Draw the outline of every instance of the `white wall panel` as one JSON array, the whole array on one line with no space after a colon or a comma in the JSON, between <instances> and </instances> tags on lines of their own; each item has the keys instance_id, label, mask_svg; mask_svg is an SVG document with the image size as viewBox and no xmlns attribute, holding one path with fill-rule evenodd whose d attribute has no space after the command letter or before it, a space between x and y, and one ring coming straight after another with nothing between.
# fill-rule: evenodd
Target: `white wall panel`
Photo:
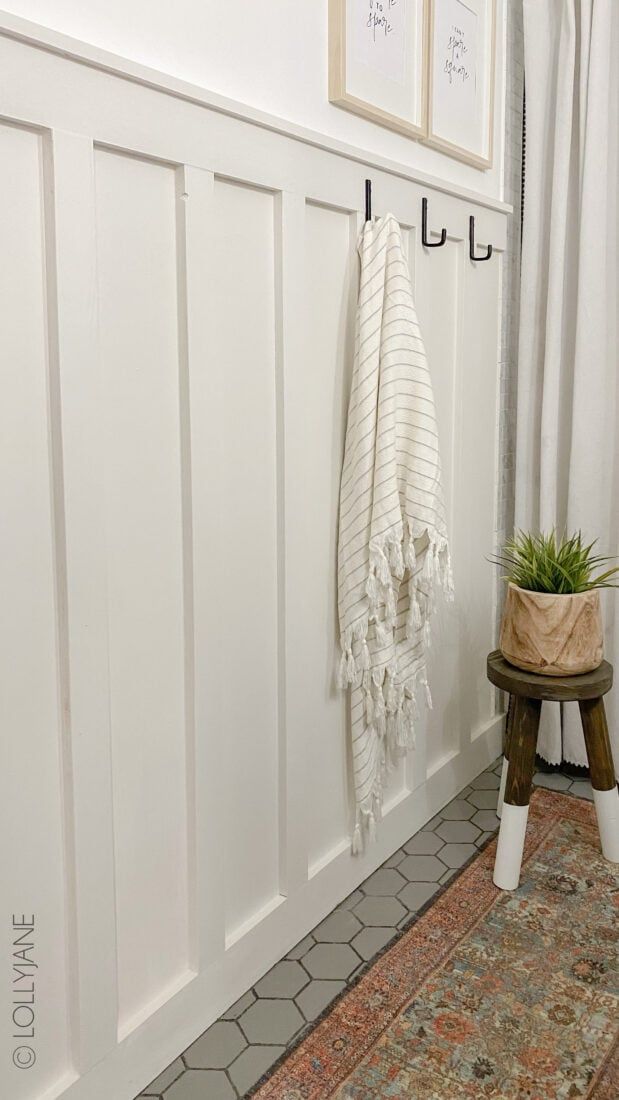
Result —
<instances>
[{"instance_id":1,"label":"white wall panel","mask_svg":"<svg viewBox=\"0 0 619 1100\"><path fill-rule=\"evenodd\" d=\"M485 655L494 638L493 578L486 561L494 531L500 255L505 242L505 213L481 197L294 138L238 111L234 117L193 96L116 75L0 33L0 114L19 124L0 128L0 235L6 262L0 274L2 560L4 725L10 732L6 790L8 907L40 914L41 1030L36 1067L28 1074L0 1065L0 1094L19 1100L128 1100L499 752L501 718L485 678ZM436 394L457 598L437 614L430 668L435 709L420 722L416 748L391 776L377 841L361 858L351 858L347 699L335 690L337 511L351 368L364 178L372 175L376 215L392 211L403 227ZM490 264L470 264L467 236L469 212L477 214L479 240L496 246ZM425 251L419 239L422 196L428 196L430 229L449 228L446 247Z\"/></svg>"},{"instance_id":2,"label":"white wall panel","mask_svg":"<svg viewBox=\"0 0 619 1100\"><path fill-rule=\"evenodd\" d=\"M446 502L452 557L457 566L460 558L459 545L463 528L467 525L465 509L460 507L454 493L454 459L460 424L457 383L457 344L460 319L458 303L464 244L450 241L442 247L428 250L420 245L417 252L418 273L416 283L416 302L432 376L440 442L443 479ZM460 703L457 677L459 654L459 620L463 588L469 583L466 572L458 569L458 582L454 604L448 604L439 594L433 628L433 639L429 667L434 709L425 715L424 737L420 742L420 751L425 751L425 767L431 771L458 748L461 728ZM450 221L448 204L432 200L432 228L439 229ZM413 758L414 785L426 776L417 774ZM467 495L458 498L464 505Z\"/></svg>"},{"instance_id":3,"label":"white wall panel","mask_svg":"<svg viewBox=\"0 0 619 1100\"><path fill-rule=\"evenodd\" d=\"M104 384L106 542L108 566L109 641L120 1027L125 1027L188 968L187 879L185 660L183 605L181 480L174 172L170 168L99 150L96 156L97 234L99 285L99 311Z\"/></svg>"},{"instance_id":4,"label":"white wall panel","mask_svg":"<svg viewBox=\"0 0 619 1100\"><path fill-rule=\"evenodd\" d=\"M216 520L211 568L222 595L217 635L221 651L221 729L210 734L224 737L224 783L226 794L223 820L217 824L225 850L226 934L233 939L239 927L257 918L279 895L279 840L280 758L278 720L278 527L275 338L275 236L273 195L220 179L214 185L211 248L211 271L218 273L208 289L211 345L208 363L203 364L213 381L211 425L217 425L218 464L208 475L218 482L220 512Z\"/></svg>"},{"instance_id":5,"label":"white wall panel","mask_svg":"<svg viewBox=\"0 0 619 1100\"><path fill-rule=\"evenodd\" d=\"M0 780L3 826L0 832L0 890L3 934L4 984L3 1072L8 1075L1 1094L16 1100L44 1093L70 1067L66 962L67 934L67 884L63 832L63 783L65 720L62 614L62 555L62 541L54 511L53 495L61 474L52 464L52 431L59 432L59 423L52 423L45 284L42 151L40 137L32 132L0 125L0 341L0 605L0 699L3 750ZM12 967L12 914L20 921L34 916L35 931L23 941L24 960L36 963L36 969L24 965L22 978ZM27 1047L39 1057L32 1069L17 1069L12 1062L14 1051L19 1064L30 1058ZM10 1017L15 1007L16 1028Z\"/></svg>"},{"instance_id":6,"label":"white wall panel","mask_svg":"<svg viewBox=\"0 0 619 1100\"><path fill-rule=\"evenodd\" d=\"M495 550L498 439L496 373L491 366L499 357L499 315L495 307L500 295L501 256L496 254L490 262L472 264L467 260L463 274L460 332L458 342L458 382L457 413L459 430L458 477L456 491L460 518L458 570L466 579L460 619L459 652L461 696L461 728L476 732L482 729L494 712L494 693L486 677L483 660L467 661L467 653L482 655L494 630L496 589L493 583L493 566L486 560ZM482 225L477 234L482 247L489 238Z\"/></svg>"},{"instance_id":7,"label":"white wall panel","mask_svg":"<svg viewBox=\"0 0 619 1100\"><path fill-rule=\"evenodd\" d=\"M312 342L303 369L304 418L303 433L294 443L303 456L306 518L306 596L304 620L306 745L309 785L308 808L309 868L320 862L349 835L351 824L349 772L349 710L346 697L336 688L334 676L339 639L336 581L338 501L354 343L354 320L351 289L357 267L356 245L357 219L347 212L306 204L306 331L312 333Z\"/></svg>"}]
</instances>

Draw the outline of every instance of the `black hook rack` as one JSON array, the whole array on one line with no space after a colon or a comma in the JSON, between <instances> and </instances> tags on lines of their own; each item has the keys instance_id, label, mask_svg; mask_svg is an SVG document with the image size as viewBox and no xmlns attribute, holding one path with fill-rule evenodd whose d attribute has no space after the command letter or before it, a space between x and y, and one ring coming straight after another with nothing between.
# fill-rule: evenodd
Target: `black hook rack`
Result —
<instances>
[{"instance_id":1,"label":"black hook rack","mask_svg":"<svg viewBox=\"0 0 619 1100\"><path fill-rule=\"evenodd\" d=\"M429 240L427 234L427 216L428 200L424 197L422 200L422 243L425 248L437 248L442 246L446 243L447 235L447 230L443 227L441 230L440 240L436 241Z\"/></svg>"},{"instance_id":2,"label":"black hook rack","mask_svg":"<svg viewBox=\"0 0 619 1100\"><path fill-rule=\"evenodd\" d=\"M475 219L472 214L469 219L469 253L471 261L476 262L483 262L490 259L493 251L493 247L490 243L487 247L487 251L485 255L475 255Z\"/></svg>"},{"instance_id":3,"label":"black hook rack","mask_svg":"<svg viewBox=\"0 0 619 1100\"><path fill-rule=\"evenodd\" d=\"M372 217L372 184L370 179L365 179L365 221L371 221Z\"/></svg>"}]
</instances>

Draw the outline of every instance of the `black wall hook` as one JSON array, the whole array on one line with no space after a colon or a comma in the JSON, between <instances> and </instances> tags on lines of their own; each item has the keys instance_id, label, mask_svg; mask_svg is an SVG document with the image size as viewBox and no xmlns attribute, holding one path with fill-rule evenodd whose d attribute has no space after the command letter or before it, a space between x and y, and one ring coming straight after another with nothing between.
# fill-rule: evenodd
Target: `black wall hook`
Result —
<instances>
[{"instance_id":1,"label":"black wall hook","mask_svg":"<svg viewBox=\"0 0 619 1100\"><path fill-rule=\"evenodd\" d=\"M424 197L422 200L422 243L425 248L436 248L440 247L446 243L447 235L446 228L442 228L441 233L440 240L436 241L429 240L427 236L427 214L428 200Z\"/></svg>"},{"instance_id":2,"label":"black wall hook","mask_svg":"<svg viewBox=\"0 0 619 1100\"><path fill-rule=\"evenodd\" d=\"M493 247L490 243L487 247L487 253L484 255L475 255L475 219L472 214L469 219L469 253L471 261L476 262L482 262L490 259L493 251Z\"/></svg>"},{"instance_id":3,"label":"black wall hook","mask_svg":"<svg viewBox=\"0 0 619 1100\"><path fill-rule=\"evenodd\" d=\"M370 179L365 179L365 221L371 221L372 217L372 184Z\"/></svg>"}]
</instances>

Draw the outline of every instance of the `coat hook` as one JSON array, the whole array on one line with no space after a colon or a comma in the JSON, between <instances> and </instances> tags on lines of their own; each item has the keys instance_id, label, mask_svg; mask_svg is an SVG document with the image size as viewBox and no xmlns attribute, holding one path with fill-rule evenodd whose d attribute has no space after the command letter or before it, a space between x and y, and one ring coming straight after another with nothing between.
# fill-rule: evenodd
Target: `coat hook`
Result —
<instances>
[{"instance_id":1,"label":"coat hook","mask_svg":"<svg viewBox=\"0 0 619 1100\"><path fill-rule=\"evenodd\" d=\"M493 247L490 243L487 247L487 251L486 255L475 255L475 219L472 214L469 219L469 253L471 261L476 262L482 262L490 259L493 251Z\"/></svg>"},{"instance_id":2,"label":"coat hook","mask_svg":"<svg viewBox=\"0 0 619 1100\"><path fill-rule=\"evenodd\" d=\"M365 221L371 221L372 217L372 184L370 179L365 179Z\"/></svg>"},{"instance_id":3,"label":"coat hook","mask_svg":"<svg viewBox=\"0 0 619 1100\"><path fill-rule=\"evenodd\" d=\"M436 248L440 247L446 243L447 236L447 232L445 228L442 228L441 233L440 240L436 241L430 241L427 236L427 212L428 200L424 197L422 200L422 243L425 248Z\"/></svg>"}]
</instances>

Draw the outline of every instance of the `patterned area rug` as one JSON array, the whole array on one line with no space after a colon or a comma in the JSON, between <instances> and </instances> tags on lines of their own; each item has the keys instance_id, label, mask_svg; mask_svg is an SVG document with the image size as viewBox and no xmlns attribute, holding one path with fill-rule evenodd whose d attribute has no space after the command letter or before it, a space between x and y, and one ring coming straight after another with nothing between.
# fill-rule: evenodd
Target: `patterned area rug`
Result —
<instances>
[{"instance_id":1,"label":"patterned area rug","mask_svg":"<svg viewBox=\"0 0 619 1100\"><path fill-rule=\"evenodd\" d=\"M345 995L256 1092L260 1100L455 1100L569 1100L580 1097L610 1100L619 1099L619 976L616 956L619 937L619 866L607 863L601 856L593 806L569 796L539 789L533 796L520 889L513 893L502 893L491 884L496 841L492 841Z\"/></svg>"}]
</instances>

